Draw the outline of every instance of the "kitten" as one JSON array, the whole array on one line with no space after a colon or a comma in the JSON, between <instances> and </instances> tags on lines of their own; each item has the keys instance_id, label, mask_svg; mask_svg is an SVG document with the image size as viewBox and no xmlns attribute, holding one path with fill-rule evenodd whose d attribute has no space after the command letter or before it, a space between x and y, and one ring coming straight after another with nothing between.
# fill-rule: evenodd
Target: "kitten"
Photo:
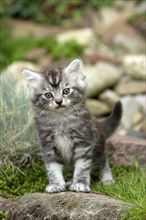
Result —
<instances>
[{"instance_id":1,"label":"kitten","mask_svg":"<svg viewBox=\"0 0 146 220\"><path fill-rule=\"evenodd\" d=\"M44 159L47 172L49 179L49 184L46 188L46 191L50 193L65 191L66 186L63 175L63 168L65 165L74 164L74 169L73 178L70 184L69 189L76 192L90 192L90 175L91 171L100 171L100 182L107 184L114 182L112 175L105 153L105 138L112 134L112 133L118 125L121 117L122 111L121 103L119 102L116 104L112 113L105 121L98 123L94 117L89 112L85 104L85 89L86 85L85 78L80 69L80 60L76 59L64 68L51 69L43 73L38 73L27 69L23 71L23 73L28 81L29 91L35 114L35 119L42 147L43 159Z\"/></svg>"}]
</instances>

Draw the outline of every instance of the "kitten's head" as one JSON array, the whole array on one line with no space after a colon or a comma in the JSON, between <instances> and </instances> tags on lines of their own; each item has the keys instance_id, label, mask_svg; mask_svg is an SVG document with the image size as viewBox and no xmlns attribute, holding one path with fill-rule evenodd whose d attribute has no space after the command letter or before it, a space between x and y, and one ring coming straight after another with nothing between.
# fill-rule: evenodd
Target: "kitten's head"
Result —
<instances>
[{"instance_id":1,"label":"kitten's head","mask_svg":"<svg viewBox=\"0 0 146 220\"><path fill-rule=\"evenodd\" d=\"M36 106L42 109L53 111L61 111L80 102L84 101L84 93L86 84L85 82L85 78L83 74L80 70L80 60L76 59L74 61L70 63L67 67L63 68L51 69L43 73L39 73L26 69L23 72L23 73L28 81L28 84L30 92L30 97L35 107Z\"/></svg>"}]
</instances>

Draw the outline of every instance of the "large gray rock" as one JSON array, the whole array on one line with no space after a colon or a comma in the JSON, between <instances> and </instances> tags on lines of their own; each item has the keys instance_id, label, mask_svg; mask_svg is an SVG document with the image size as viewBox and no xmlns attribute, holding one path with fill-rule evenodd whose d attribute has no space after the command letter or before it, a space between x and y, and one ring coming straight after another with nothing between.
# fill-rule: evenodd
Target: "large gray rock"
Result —
<instances>
[{"instance_id":1,"label":"large gray rock","mask_svg":"<svg viewBox=\"0 0 146 220\"><path fill-rule=\"evenodd\" d=\"M26 195L16 200L8 214L7 220L105 220L103 219L110 220L115 220L119 219L121 215L126 208L131 207L131 205L127 203L121 201L104 195L93 193L86 194L82 193L64 192L66 193L51 194L41 193L37 193Z\"/></svg>"},{"instance_id":2,"label":"large gray rock","mask_svg":"<svg viewBox=\"0 0 146 220\"><path fill-rule=\"evenodd\" d=\"M105 89L110 87L116 84L121 75L121 69L111 64L103 62L100 62L95 65L84 65L82 68L84 75L85 73L87 84L87 89L86 91L87 97L92 97L96 96L102 91Z\"/></svg>"},{"instance_id":3,"label":"large gray rock","mask_svg":"<svg viewBox=\"0 0 146 220\"><path fill-rule=\"evenodd\" d=\"M125 69L125 72L130 76L135 79L143 80L146 79L146 55L126 55L123 59L123 65Z\"/></svg>"},{"instance_id":4,"label":"large gray rock","mask_svg":"<svg viewBox=\"0 0 146 220\"><path fill-rule=\"evenodd\" d=\"M135 163L136 162L140 162L139 163L142 167L146 167L146 141L145 139L135 138L137 137L119 136L115 135L108 139L107 142L107 151L108 149L110 156L111 154L112 163L116 165L134 165Z\"/></svg>"}]
</instances>

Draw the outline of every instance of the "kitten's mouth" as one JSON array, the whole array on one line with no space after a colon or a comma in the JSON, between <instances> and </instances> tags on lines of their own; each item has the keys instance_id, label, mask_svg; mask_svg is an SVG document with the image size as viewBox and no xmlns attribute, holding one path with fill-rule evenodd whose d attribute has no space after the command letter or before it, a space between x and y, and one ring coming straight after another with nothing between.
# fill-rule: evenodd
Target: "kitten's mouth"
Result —
<instances>
[{"instance_id":1,"label":"kitten's mouth","mask_svg":"<svg viewBox=\"0 0 146 220\"><path fill-rule=\"evenodd\" d=\"M57 108L55 109L61 109L66 107L63 105L59 105L55 107Z\"/></svg>"}]
</instances>

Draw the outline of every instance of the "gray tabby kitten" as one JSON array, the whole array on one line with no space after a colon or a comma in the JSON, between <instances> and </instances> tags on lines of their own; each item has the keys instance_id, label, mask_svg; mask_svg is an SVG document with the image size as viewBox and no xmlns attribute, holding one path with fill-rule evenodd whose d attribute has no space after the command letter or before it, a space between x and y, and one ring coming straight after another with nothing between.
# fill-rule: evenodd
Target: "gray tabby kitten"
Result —
<instances>
[{"instance_id":1,"label":"gray tabby kitten","mask_svg":"<svg viewBox=\"0 0 146 220\"><path fill-rule=\"evenodd\" d=\"M98 123L94 117L89 112L85 104L85 89L86 85L84 76L80 69L80 60L76 59L64 68L51 69L43 73L38 73L27 69L23 71L23 73L28 81L28 84L30 92L30 98L33 104L35 115L35 119L42 147L43 159L44 159L47 172L49 179L49 184L46 188L47 192L51 193L64 191L66 187L65 181L63 175L63 168L65 165L74 164L74 169L73 178L70 184L69 189L76 192L90 192L90 173L95 170L100 172L99 179L104 184L114 183L112 175L105 153L105 140L114 130L118 126L121 116L122 110L120 101L116 104L112 113L105 121Z\"/></svg>"}]
</instances>

